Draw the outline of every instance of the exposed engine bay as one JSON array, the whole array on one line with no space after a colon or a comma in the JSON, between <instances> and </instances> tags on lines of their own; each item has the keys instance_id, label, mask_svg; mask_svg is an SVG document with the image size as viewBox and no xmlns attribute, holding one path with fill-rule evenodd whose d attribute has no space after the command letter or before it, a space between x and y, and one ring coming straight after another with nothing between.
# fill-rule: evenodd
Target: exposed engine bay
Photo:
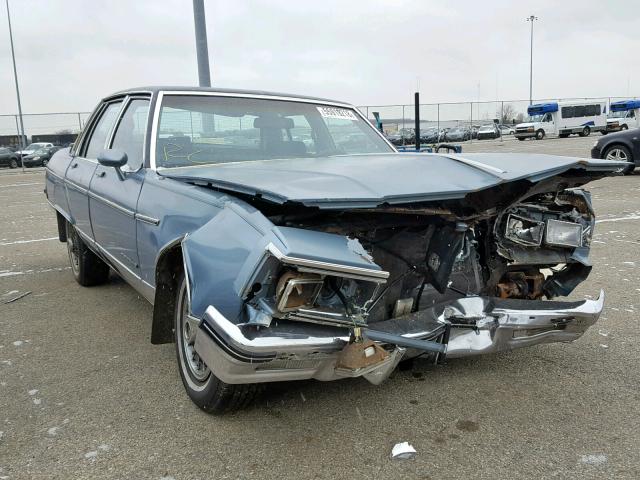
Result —
<instances>
[{"instance_id":1,"label":"exposed engine bay","mask_svg":"<svg viewBox=\"0 0 640 480\"><path fill-rule=\"evenodd\" d=\"M344 237L354 253L380 268L385 275L372 275L364 271L336 273L318 266L283 264L274 256L269 256L256 274L246 293L247 323L269 325L273 318L333 325L364 326L410 314L464 297L483 296L505 299L541 300L569 294L589 273L588 252L594 225L594 216L588 192L577 189L566 189L561 191L540 193L521 199L501 210L492 208L476 214L460 215L445 207L380 209L355 213L349 211L300 215L281 215L270 219L278 225L300 229L310 229Z\"/></svg>"}]
</instances>

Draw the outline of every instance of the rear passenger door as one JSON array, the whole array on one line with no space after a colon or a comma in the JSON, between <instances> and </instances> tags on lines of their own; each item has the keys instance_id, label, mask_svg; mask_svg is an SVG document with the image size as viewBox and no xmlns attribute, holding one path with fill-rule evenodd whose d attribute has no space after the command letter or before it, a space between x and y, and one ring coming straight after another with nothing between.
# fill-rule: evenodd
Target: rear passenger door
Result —
<instances>
[{"instance_id":1,"label":"rear passenger door","mask_svg":"<svg viewBox=\"0 0 640 480\"><path fill-rule=\"evenodd\" d=\"M131 96L127 98L124 108L117 122L111 141L107 142L107 148L117 149L125 152L129 160L119 173L115 168L97 164L90 186L89 199L91 219L96 242L112 259L139 277L139 267L136 237L136 207L144 176L144 147L150 101L148 97Z\"/></svg>"},{"instance_id":2,"label":"rear passenger door","mask_svg":"<svg viewBox=\"0 0 640 480\"><path fill-rule=\"evenodd\" d=\"M83 235L93 240L94 236L92 231L89 213L89 203L88 192L90 183L97 165L97 156L105 147L106 143L110 136L123 103L123 99L119 99L103 104L89 128L88 134L77 151L77 155L71 161L66 172L65 181L69 210L76 229Z\"/></svg>"}]
</instances>

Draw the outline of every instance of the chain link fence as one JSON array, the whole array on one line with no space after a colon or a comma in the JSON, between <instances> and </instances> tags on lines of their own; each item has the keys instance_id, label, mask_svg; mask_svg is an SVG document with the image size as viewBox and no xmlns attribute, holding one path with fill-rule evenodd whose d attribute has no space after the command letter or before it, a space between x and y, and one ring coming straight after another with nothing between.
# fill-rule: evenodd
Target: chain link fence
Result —
<instances>
[{"instance_id":1,"label":"chain link fence","mask_svg":"<svg viewBox=\"0 0 640 480\"><path fill-rule=\"evenodd\" d=\"M434 128L439 131L456 127L479 127L496 122L501 124L512 125L526 121L529 100L500 100L496 101L456 102L425 104L420 104L420 130ZM412 103L404 105L367 105L358 107L361 111L371 122L375 124L374 112L378 113L382 122L384 132L390 135L400 132L404 129L415 129L415 107ZM566 101L607 101L607 113L611 103L622 100L638 99L638 97L578 97L557 99L534 99L533 103L561 102Z\"/></svg>"},{"instance_id":2,"label":"chain link fence","mask_svg":"<svg viewBox=\"0 0 640 480\"><path fill-rule=\"evenodd\" d=\"M524 121L527 116L528 100L499 100L491 101L430 103L420 105L421 130L428 128L446 129L458 126L475 127L494 123L495 119L502 124L512 125ZM46 141L56 144L68 143L69 138L78 134L84 126L91 112L59 112L57 113L31 113L23 114L24 129L26 137L25 142ZM374 112L379 113L385 133L390 134L399 132L403 129L414 129L414 104L403 105L366 105L358 108L375 124ZM0 114L0 146L20 147L18 114ZM608 106L613 102L621 100L635 99L639 97L591 97L587 98L537 99L533 103L541 103L557 101L593 100L606 101Z\"/></svg>"}]
</instances>

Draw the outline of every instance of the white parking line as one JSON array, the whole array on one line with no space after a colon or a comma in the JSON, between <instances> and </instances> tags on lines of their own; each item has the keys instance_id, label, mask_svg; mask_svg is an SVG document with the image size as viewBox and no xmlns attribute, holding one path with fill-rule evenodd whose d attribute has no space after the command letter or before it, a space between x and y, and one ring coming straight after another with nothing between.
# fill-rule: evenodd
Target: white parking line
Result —
<instances>
[{"instance_id":1,"label":"white parking line","mask_svg":"<svg viewBox=\"0 0 640 480\"><path fill-rule=\"evenodd\" d=\"M24 244L38 242L57 240L60 239L57 237L52 237L48 238L37 239L25 240L19 240L17 241L0 243L0 246L4 246L20 244Z\"/></svg>"},{"instance_id":2,"label":"white parking line","mask_svg":"<svg viewBox=\"0 0 640 480\"><path fill-rule=\"evenodd\" d=\"M24 275L37 274L52 272L54 271L59 272L68 270L72 267L57 267L53 268L50 268L38 270L14 271L0 271L0 277L8 277Z\"/></svg>"},{"instance_id":3,"label":"white parking line","mask_svg":"<svg viewBox=\"0 0 640 480\"><path fill-rule=\"evenodd\" d=\"M599 223L616 222L628 220L636 220L640 219L640 215L628 215L630 216L622 217L604 218L596 221L597 225Z\"/></svg>"},{"instance_id":4,"label":"white parking line","mask_svg":"<svg viewBox=\"0 0 640 480\"><path fill-rule=\"evenodd\" d=\"M14 184L0 185L0 189L1 188L19 187L24 186L42 185L45 183L41 182L38 182L34 183L26 183Z\"/></svg>"}]
</instances>

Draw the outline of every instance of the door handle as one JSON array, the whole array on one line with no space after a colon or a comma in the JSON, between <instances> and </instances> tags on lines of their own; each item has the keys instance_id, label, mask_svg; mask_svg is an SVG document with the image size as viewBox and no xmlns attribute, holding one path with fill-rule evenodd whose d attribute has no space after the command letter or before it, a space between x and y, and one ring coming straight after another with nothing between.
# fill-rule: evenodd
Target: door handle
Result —
<instances>
[{"instance_id":1,"label":"door handle","mask_svg":"<svg viewBox=\"0 0 640 480\"><path fill-rule=\"evenodd\" d=\"M78 163L76 162L74 162L71 166L71 168L76 168L78 167Z\"/></svg>"},{"instance_id":2,"label":"door handle","mask_svg":"<svg viewBox=\"0 0 640 480\"><path fill-rule=\"evenodd\" d=\"M103 177L107 174L103 171L99 172L95 175L98 177Z\"/></svg>"}]
</instances>

